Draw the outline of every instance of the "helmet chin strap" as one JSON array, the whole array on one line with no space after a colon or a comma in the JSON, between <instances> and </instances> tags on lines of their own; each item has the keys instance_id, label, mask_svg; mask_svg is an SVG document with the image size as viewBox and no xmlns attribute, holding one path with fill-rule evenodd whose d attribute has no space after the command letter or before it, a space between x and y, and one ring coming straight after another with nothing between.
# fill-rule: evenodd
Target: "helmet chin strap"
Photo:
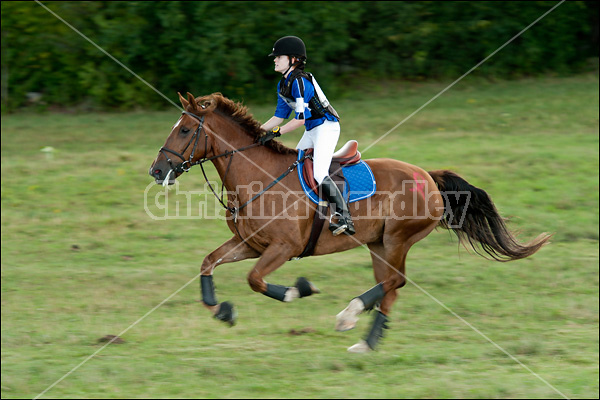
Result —
<instances>
[{"instance_id":1,"label":"helmet chin strap","mask_svg":"<svg viewBox=\"0 0 600 400\"><path fill-rule=\"evenodd\" d=\"M289 61L289 66L287 70L283 73L284 78L285 77L291 69L291 68L296 66L300 64L303 61L297 60L296 62L292 63L291 61L291 57L289 56L288 55Z\"/></svg>"}]
</instances>

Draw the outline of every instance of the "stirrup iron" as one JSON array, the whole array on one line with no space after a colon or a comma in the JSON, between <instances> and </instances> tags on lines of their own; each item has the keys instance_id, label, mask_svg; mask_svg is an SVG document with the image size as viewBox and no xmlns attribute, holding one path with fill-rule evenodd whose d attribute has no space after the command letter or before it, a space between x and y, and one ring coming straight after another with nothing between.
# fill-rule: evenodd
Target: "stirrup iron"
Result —
<instances>
[{"instance_id":1,"label":"stirrup iron","mask_svg":"<svg viewBox=\"0 0 600 400\"><path fill-rule=\"evenodd\" d=\"M335 207L335 211L332 211L332 214L329 220L329 228L333 235L337 236L343 233L351 235L355 233L354 227L351 218L347 205L342 194L330 177L325 177L320 186L320 192L327 201ZM337 223L333 222L333 218L337 218Z\"/></svg>"},{"instance_id":2,"label":"stirrup iron","mask_svg":"<svg viewBox=\"0 0 600 400\"><path fill-rule=\"evenodd\" d=\"M333 236L337 236L343 233L349 228L348 223L344 222L344 223L336 227L334 226L338 225L333 222L333 218L337 218L338 222L344 220L343 216L342 214L338 212L334 212L330 217L329 219L330 229L332 232Z\"/></svg>"}]
</instances>

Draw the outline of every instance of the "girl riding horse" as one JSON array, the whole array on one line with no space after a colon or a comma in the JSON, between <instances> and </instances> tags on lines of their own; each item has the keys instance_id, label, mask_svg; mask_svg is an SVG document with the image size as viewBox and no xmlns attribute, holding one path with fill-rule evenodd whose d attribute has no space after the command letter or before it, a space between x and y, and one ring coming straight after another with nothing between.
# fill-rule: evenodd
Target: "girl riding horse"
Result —
<instances>
[{"instance_id":1,"label":"girl riding horse","mask_svg":"<svg viewBox=\"0 0 600 400\"><path fill-rule=\"evenodd\" d=\"M314 177L319 185L319 194L335 207L334 217L338 222L331 221L330 228L335 237L343 232L351 236L356 232L345 200L335 183L329 176L329 170L332 159L340 134L339 117L321 90L315 78L310 74L303 72L307 58L305 45L300 38L293 36L285 36L275 42L273 50L269 55L274 57L275 71L284 75L277 86L278 102L274 116L260 127L268 133L258 139L260 145L303 126L306 130L296 148L300 150L314 148L313 161L313 169ZM293 109L296 117L284 125L279 127L282 122L290 116Z\"/></svg>"}]
</instances>

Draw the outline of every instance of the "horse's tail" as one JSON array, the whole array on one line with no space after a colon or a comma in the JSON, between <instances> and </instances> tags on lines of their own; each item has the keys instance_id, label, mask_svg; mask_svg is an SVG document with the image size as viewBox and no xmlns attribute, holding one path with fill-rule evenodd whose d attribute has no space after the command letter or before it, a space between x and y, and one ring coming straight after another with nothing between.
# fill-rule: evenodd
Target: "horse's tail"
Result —
<instances>
[{"instance_id":1,"label":"horse's tail","mask_svg":"<svg viewBox=\"0 0 600 400\"><path fill-rule=\"evenodd\" d=\"M471 185L465 180L453 172L445 170L429 171L429 173L437 185L444 199L445 212L440 222L441 226L454 232L461 243L468 242L475 252L487 258L479 249L481 249L495 260L504 262L528 257L536 252L547 243L551 236L544 233L531 241L523 244L519 243L514 235L508 229L488 194L483 190Z\"/></svg>"}]
</instances>

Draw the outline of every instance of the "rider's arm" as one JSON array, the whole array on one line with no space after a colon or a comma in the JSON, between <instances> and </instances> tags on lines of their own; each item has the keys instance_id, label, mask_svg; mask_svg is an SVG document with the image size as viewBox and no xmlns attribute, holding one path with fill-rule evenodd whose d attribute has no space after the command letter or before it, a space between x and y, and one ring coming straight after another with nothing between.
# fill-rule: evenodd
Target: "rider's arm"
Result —
<instances>
[{"instance_id":1,"label":"rider's arm","mask_svg":"<svg viewBox=\"0 0 600 400\"><path fill-rule=\"evenodd\" d=\"M261 129L268 132L275 127L281 125L291 114L292 110L288 104L278 95L277 98L277 104L275 112L273 117L272 117L266 122L261 126ZM279 93L281 82L277 86Z\"/></svg>"},{"instance_id":2,"label":"rider's arm","mask_svg":"<svg viewBox=\"0 0 600 400\"><path fill-rule=\"evenodd\" d=\"M286 133L290 132L300 127L304 126L305 120L303 119L291 119L290 121L280 128L280 132L282 135Z\"/></svg>"},{"instance_id":3,"label":"rider's arm","mask_svg":"<svg viewBox=\"0 0 600 400\"><path fill-rule=\"evenodd\" d=\"M271 118L261 126L261 129L268 132L276 126L280 125L284 120L285 119L275 116Z\"/></svg>"},{"instance_id":4,"label":"rider's arm","mask_svg":"<svg viewBox=\"0 0 600 400\"><path fill-rule=\"evenodd\" d=\"M310 118L311 115L308 106L308 102L314 94L314 87L302 77L302 80L297 80L293 83L292 90L292 94L296 99L295 118L286 123L280 130L280 134L285 134L303 126L305 122L305 118ZM274 116L262 125L261 129L268 131L281 124L284 120L288 118L292 110L288 104L280 97L278 97L278 102L276 111ZM307 82L306 93L304 87ZM299 83L303 85L301 90Z\"/></svg>"},{"instance_id":5,"label":"rider's arm","mask_svg":"<svg viewBox=\"0 0 600 400\"><path fill-rule=\"evenodd\" d=\"M308 103L314 94L313 86L304 78L300 78L295 81L292 86L292 95L296 99L295 118L286 123L280 130L280 134L285 134L303 126L304 126L306 118L310 118L311 116L310 110L308 107Z\"/></svg>"}]
</instances>

